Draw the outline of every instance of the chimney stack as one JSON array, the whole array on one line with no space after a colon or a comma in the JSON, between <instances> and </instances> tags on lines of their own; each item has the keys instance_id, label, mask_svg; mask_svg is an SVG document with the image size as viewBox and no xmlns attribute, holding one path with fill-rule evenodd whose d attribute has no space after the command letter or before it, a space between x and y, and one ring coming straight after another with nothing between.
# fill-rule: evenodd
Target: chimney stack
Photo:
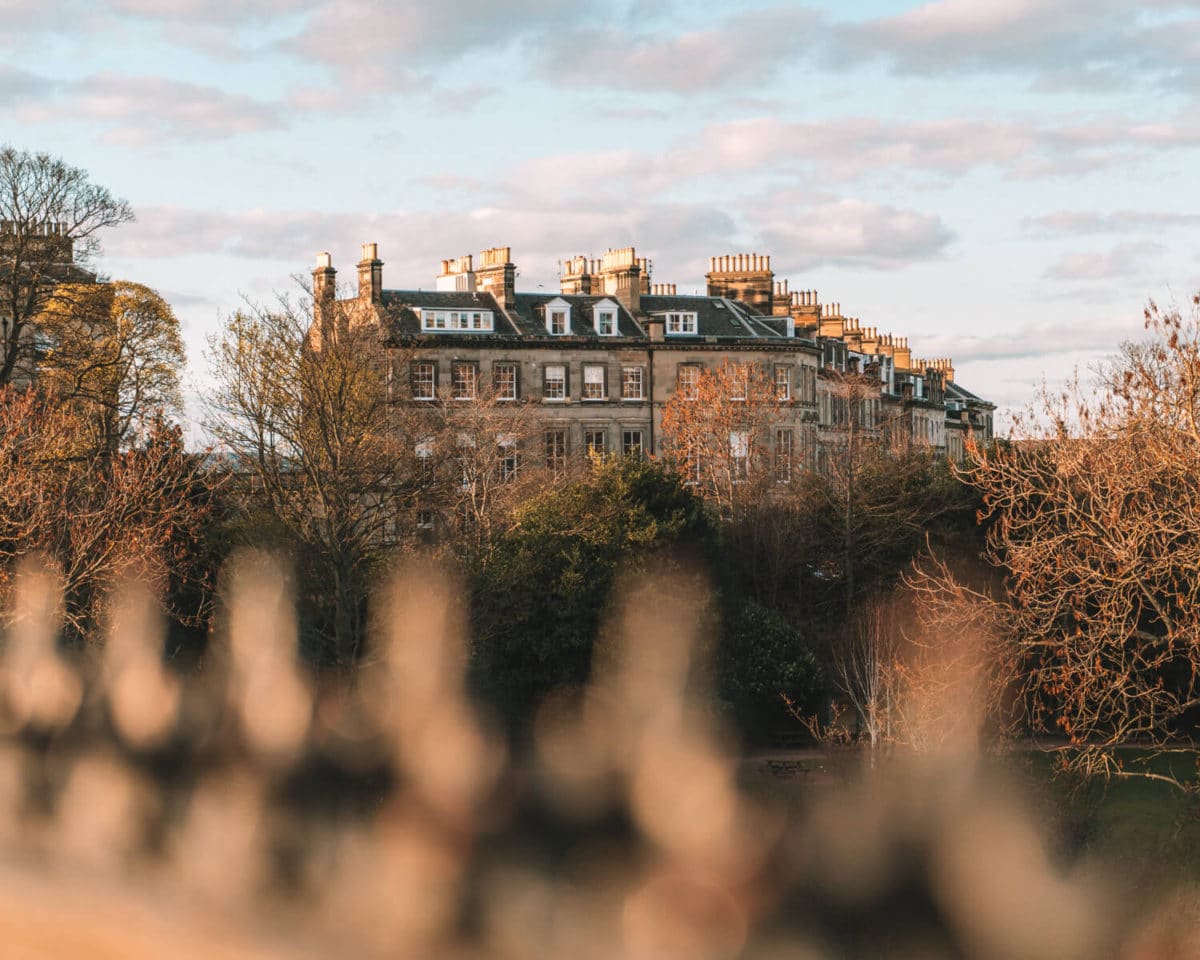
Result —
<instances>
[{"instance_id":1,"label":"chimney stack","mask_svg":"<svg viewBox=\"0 0 1200 960\"><path fill-rule=\"evenodd\" d=\"M478 268L475 272L477 289L482 292L491 293L504 310L512 309L515 305L515 282L516 266L511 260L511 247L497 247L481 251Z\"/></svg>"},{"instance_id":2,"label":"chimney stack","mask_svg":"<svg viewBox=\"0 0 1200 960\"><path fill-rule=\"evenodd\" d=\"M376 304L382 301L382 261L378 259L378 244L373 242L362 243L362 259L358 265L359 298Z\"/></svg>"}]
</instances>

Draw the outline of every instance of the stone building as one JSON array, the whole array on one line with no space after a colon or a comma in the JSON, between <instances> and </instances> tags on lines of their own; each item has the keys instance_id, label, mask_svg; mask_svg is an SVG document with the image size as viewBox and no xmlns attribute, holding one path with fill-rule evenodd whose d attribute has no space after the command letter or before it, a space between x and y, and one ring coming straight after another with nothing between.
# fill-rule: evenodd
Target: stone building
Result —
<instances>
[{"instance_id":1,"label":"stone building","mask_svg":"<svg viewBox=\"0 0 1200 960\"><path fill-rule=\"evenodd\" d=\"M966 432L990 440L993 405L955 384L951 360L915 360L906 338L881 333L843 315L839 304L821 304L815 291L793 291L773 274L769 256L741 254L711 258L704 295L679 295L674 284L651 283L649 263L630 248L610 250L597 259L579 255L563 262L559 293L519 292L510 248L502 247L442 261L432 289L385 289L377 244L366 243L358 267L358 295L339 302L341 312L379 323L396 355L403 355L405 368L389 372L407 399L418 404L445 398L467 401L489 392L496 402L532 402L543 425L547 461L586 451L662 454L662 410L676 389L685 389L697 370L729 359L763 365L783 401L772 441L774 452L814 466L811 450L821 438L831 442L850 421L872 431L888 429L961 458ZM323 253L312 278L319 328L336 294L336 273L329 254Z\"/></svg>"},{"instance_id":2,"label":"stone building","mask_svg":"<svg viewBox=\"0 0 1200 960\"><path fill-rule=\"evenodd\" d=\"M0 220L0 372L8 361L12 368L8 375L11 382L18 386L28 384L34 379L37 368L37 333L34 319L52 297L60 284L94 283L97 276L76 263L74 239L67 224Z\"/></svg>"}]
</instances>

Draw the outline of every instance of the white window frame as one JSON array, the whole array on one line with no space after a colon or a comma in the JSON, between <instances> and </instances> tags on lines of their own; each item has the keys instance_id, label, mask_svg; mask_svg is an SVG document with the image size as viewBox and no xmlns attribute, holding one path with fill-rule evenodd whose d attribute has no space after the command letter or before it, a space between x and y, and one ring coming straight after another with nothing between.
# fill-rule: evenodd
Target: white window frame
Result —
<instances>
[{"instance_id":1,"label":"white window frame","mask_svg":"<svg viewBox=\"0 0 1200 960\"><path fill-rule=\"evenodd\" d=\"M571 334L571 305L561 298L556 298L545 305L545 324L547 332L553 336L565 336ZM554 318L556 314L561 314L563 323L563 330L555 332L554 327Z\"/></svg>"},{"instance_id":2,"label":"white window frame","mask_svg":"<svg viewBox=\"0 0 1200 960\"><path fill-rule=\"evenodd\" d=\"M582 369L582 381L580 397L583 401L597 402L606 400L606 366L602 364L596 364L584 363ZM594 392L593 387L597 388Z\"/></svg>"},{"instance_id":3,"label":"white window frame","mask_svg":"<svg viewBox=\"0 0 1200 960\"><path fill-rule=\"evenodd\" d=\"M546 466L557 476L566 468L570 445L569 432L565 427L549 427L544 432L543 438Z\"/></svg>"},{"instance_id":4,"label":"white window frame","mask_svg":"<svg viewBox=\"0 0 1200 960\"><path fill-rule=\"evenodd\" d=\"M510 402L518 400L519 365L516 361L494 361L493 366L493 381L495 388L495 397L496 401ZM503 368L510 371L512 376L510 393L502 393L500 389L500 373Z\"/></svg>"},{"instance_id":5,"label":"white window frame","mask_svg":"<svg viewBox=\"0 0 1200 960\"><path fill-rule=\"evenodd\" d=\"M410 380L413 387L418 384L425 386L424 378L418 378L417 368L428 368L429 372L428 389L428 394L423 393L419 394L413 388L413 399L419 401L435 401L437 397L437 362L430 360L417 360L412 361L414 369Z\"/></svg>"},{"instance_id":6,"label":"white window frame","mask_svg":"<svg viewBox=\"0 0 1200 960\"><path fill-rule=\"evenodd\" d=\"M699 364L693 363L682 363L677 370L677 388L684 399L690 401L697 400L699 395L699 385L701 368Z\"/></svg>"},{"instance_id":7,"label":"white window frame","mask_svg":"<svg viewBox=\"0 0 1200 960\"><path fill-rule=\"evenodd\" d=\"M784 364L775 364L773 370L773 376L776 400L780 402L790 402L792 398L792 368ZM784 380L779 379L782 373Z\"/></svg>"},{"instance_id":8,"label":"white window frame","mask_svg":"<svg viewBox=\"0 0 1200 960\"><path fill-rule=\"evenodd\" d=\"M698 331L698 314L693 311L676 311L664 314L664 330L667 335L695 335Z\"/></svg>"},{"instance_id":9,"label":"white window frame","mask_svg":"<svg viewBox=\"0 0 1200 960\"><path fill-rule=\"evenodd\" d=\"M775 428L775 482L783 484L791 483L793 475L795 441L793 431L789 428Z\"/></svg>"},{"instance_id":10,"label":"white window frame","mask_svg":"<svg viewBox=\"0 0 1200 960\"><path fill-rule=\"evenodd\" d=\"M621 400L629 402L639 402L645 400L645 368L640 366L622 366ZM636 372L637 396L628 395L627 387L633 382L627 375Z\"/></svg>"},{"instance_id":11,"label":"white window frame","mask_svg":"<svg viewBox=\"0 0 1200 960\"><path fill-rule=\"evenodd\" d=\"M567 401L567 366L563 364L546 364L543 369L543 401L560 403ZM559 388L556 396L551 392L551 371L558 371L557 383Z\"/></svg>"},{"instance_id":12,"label":"white window frame","mask_svg":"<svg viewBox=\"0 0 1200 960\"><path fill-rule=\"evenodd\" d=\"M622 444L621 448L623 456L633 455L636 449L637 455L642 456L645 454L645 431L640 428L622 428ZM635 435L639 438L635 447L629 443L629 438Z\"/></svg>"},{"instance_id":13,"label":"white window frame","mask_svg":"<svg viewBox=\"0 0 1200 960\"><path fill-rule=\"evenodd\" d=\"M452 361L451 374L451 386L452 398L457 401L472 401L478 398L479 367L477 362L471 361ZM461 370L470 370L470 376L461 380L458 375ZM464 392L460 394L460 386L465 388Z\"/></svg>"},{"instance_id":14,"label":"white window frame","mask_svg":"<svg viewBox=\"0 0 1200 960\"><path fill-rule=\"evenodd\" d=\"M516 434L501 434L497 441L497 450L499 462L500 478L503 483L514 479L520 467L519 460L519 442Z\"/></svg>"},{"instance_id":15,"label":"white window frame","mask_svg":"<svg viewBox=\"0 0 1200 960\"><path fill-rule=\"evenodd\" d=\"M730 461L733 482L741 482L749 479L750 438L748 431L735 430L729 432Z\"/></svg>"},{"instance_id":16,"label":"white window frame","mask_svg":"<svg viewBox=\"0 0 1200 960\"><path fill-rule=\"evenodd\" d=\"M610 300L604 300L593 307L594 323L594 328L598 336L619 336L619 310L617 305ZM606 332L602 328L602 315L611 315L612 329Z\"/></svg>"},{"instance_id":17,"label":"white window frame","mask_svg":"<svg viewBox=\"0 0 1200 960\"><path fill-rule=\"evenodd\" d=\"M748 364L735 364L733 368L733 377L732 392L729 399L736 402L746 402L748 393L748 382L750 378L750 370Z\"/></svg>"},{"instance_id":18,"label":"white window frame","mask_svg":"<svg viewBox=\"0 0 1200 960\"><path fill-rule=\"evenodd\" d=\"M492 332L494 328L494 314L491 310L461 309L448 310L444 309L420 308L422 331L439 333L446 332Z\"/></svg>"}]
</instances>

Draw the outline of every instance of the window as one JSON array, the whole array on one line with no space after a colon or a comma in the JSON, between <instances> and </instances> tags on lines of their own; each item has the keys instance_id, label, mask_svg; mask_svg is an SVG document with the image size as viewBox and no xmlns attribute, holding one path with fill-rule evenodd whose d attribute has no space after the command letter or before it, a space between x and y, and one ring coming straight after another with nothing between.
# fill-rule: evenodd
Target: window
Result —
<instances>
[{"instance_id":1,"label":"window","mask_svg":"<svg viewBox=\"0 0 1200 960\"><path fill-rule=\"evenodd\" d=\"M678 369L677 376L677 389L685 399L694 400L698 398L699 392L699 381L700 367L694 364L681 364Z\"/></svg>"},{"instance_id":2,"label":"window","mask_svg":"<svg viewBox=\"0 0 1200 960\"><path fill-rule=\"evenodd\" d=\"M731 388L730 400L737 401L745 401L747 397L749 371L747 365L735 365L731 374Z\"/></svg>"},{"instance_id":3,"label":"window","mask_svg":"<svg viewBox=\"0 0 1200 960\"><path fill-rule=\"evenodd\" d=\"M749 470L749 435L744 431L733 431L729 433L731 472L734 482L748 480Z\"/></svg>"},{"instance_id":4,"label":"window","mask_svg":"<svg viewBox=\"0 0 1200 960\"><path fill-rule=\"evenodd\" d=\"M686 459L687 466L685 483L689 485L698 485L702 482L703 468L703 459L702 448L698 443L688 447Z\"/></svg>"},{"instance_id":5,"label":"window","mask_svg":"<svg viewBox=\"0 0 1200 960\"><path fill-rule=\"evenodd\" d=\"M774 368L774 382L776 399L779 401L787 401L791 400L791 368L784 365L776 365Z\"/></svg>"},{"instance_id":6,"label":"window","mask_svg":"<svg viewBox=\"0 0 1200 960\"><path fill-rule=\"evenodd\" d=\"M622 400L641 400L645 398L644 387L644 370L640 367L622 367Z\"/></svg>"},{"instance_id":7,"label":"window","mask_svg":"<svg viewBox=\"0 0 1200 960\"><path fill-rule=\"evenodd\" d=\"M606 399L605 383L606 379L606 368L602 365L584 364L583 370L582 400L602 400Z\"/></svg>"},{"instance_id":8,"label":"window","mask_svg":"<svg viewBox=\"0 0 1200 960\"><path fill-rule=\"evenodd\" d=\"M789 483L792 478L793 446L793 432L789 429L776 429L775 434L775 478L777 483Z\"/></svg>"},{"instance_id":9,"label":"window","mask_svg":"<svg viewBox=\"0 0 1200 960\"><path fill-rule=\"evenodd\" d=\"M584 431L584 440L586 449L589 454L594 454L602 456L606 453L606 432L602 429L588 429Z\"/></svg>"},{"instance_id":10,"label":"window","mask_svg":"<svg viewBox=\"0 0 1200 960\"><path fill-rule=\"evenodd\" d=\"M816 402L816 371L813 367L803 366L799 369L798 384L799 401L810 404Z\"/></svg>"},{"instance_id":11,"label":"window","mask_svg":"<svg viewBox=\"0 0 1200 960\"><path fill-rule=\"evenodd\" d=\"M452 364L452 395L454 400L474 400L477 396L478 366L473 362L463 362L459 361Z\"/></svg>"},{"instance_id":12,"label":"window","mask_svg":"<svg viewBox=\"0 0 1200 960\"><path fill-rule=\"evenodd\" d=\"M415 455L417 462L417 470L420 480L427 481L432 477L434 457L434 444L432 440L426 439L418 442L415 446Z\"/></svg>"},{"instance_id":13,"label":"window","mask_svg":"<svg viewBox=\"0 0 1200 960\"><path fill-rule=\"evenodd\" d=\"M557 475L565 468L567 452L567 433L565 429L546 430L544 437L546 457L546 466Z\"/></svg>"},{"instance_id":14,"label":"window","mask_svg":"<svg viewBox=\"0 0 1200 960\"><path fill-rule=\"evenodd\" d=\"M552 335L564 335L570 333L570 305L564 300L556 297L544 306L546 330Z\"/></svg>"},{"instance_id":15,"label":"window","mask_svg":"<svg viewBox=\"0 0 1200 960\"><path fill-rule=\"evenodd\" d=\"M516 438L506 434L497 441L497 453L501 480L505 482L510 481L515 477L518 469L518 446Z\"/></svg>"},{"instance_id":16,"label":"window","mask_svg":"<svg viewBox=\"0 0 1200 960\"><path fill-rule=\"evenodd\" d=\"M518 365L513 362L498 362L493 365L493 375L495 399L502 401L518 400Z\"/></svg>"},{"instance_id":17,"label":"window","mask_svg":"<svg viewBox=\"0 0 1200 960\"><path fill-rule=\"evenodd\" d=\"M422 329L428 331L456 330L461 331L493 331L493 315L492 311L470 310L439 310L421 309Z\"/></svg>"},{"instance_id":18,"label":"window","mask_svg":"<svg viewBox=\"0 0 1200 960\"><path fill-rule=\"evenodd\" d=\"M432 510L424 509L420 509L416 511L415 522L416 528L420 530L432 530L434 523L434 515Z\"/></svg>"},{"instance_id":19,"label":"window","mask_svg":"<svg viewBox=\"0 0 1200 960\"><path fill-rule=\"evenodd\" d=\"M697 314L693 312L673 312L665 314L665 332L670 335L691 334L697 333Z\"/></svg>"},{"instance_id":20,"label":"window","mask_svg":"<svg viewBox=\"0 0 1200 960\"><path fill-rule=\"evenodd\" d=\"M436 400L436 364L431 361L418 361L411 364L410 369L410 381L413 400Z\"/></svg>"},{"instance_id":21,"label":"window","mask_svg":"<svg viewBox=\"0 0 1200 960\"><path fill-rule=\"evenodd\" d=\"M622 430L622 453L627 456L641 456L643 452L643 431L639 430Z\"/></svg>"},{"instance_id":22,"label":"window","mask_svg":"<svg viewBox=\"0 0 1200 960\"><path fill-rule=\"evenodd\" d=\"M599 305L595 311L595 331L602 336L614 336L618 334L616 309L608 305Z\"/></svg>"},{"instance_id":23,"label":"window","mask_svg":"<svg viewBox=\"0 0 1200 960\"><path fill-rule=\"evenodd\" d=\"M544 391L543 395L546 400L561 401L567 399L567 374L565 365L545 365L544 370Z\"/></svg>"}]
</instances>

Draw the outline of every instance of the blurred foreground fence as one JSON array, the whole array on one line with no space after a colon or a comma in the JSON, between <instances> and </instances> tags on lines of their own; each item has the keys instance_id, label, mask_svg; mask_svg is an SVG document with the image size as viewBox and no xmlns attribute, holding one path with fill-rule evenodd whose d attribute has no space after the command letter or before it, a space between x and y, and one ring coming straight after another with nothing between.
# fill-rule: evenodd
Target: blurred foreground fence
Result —
<instances>
[{"instance_id":1,"label":"blurred foreground fence","mask_svg":"<svg viewBox=\"0 0 1200 960\"><path fill-rule=\"evenodd\" d=\"M268 557L250 556L231 574L232 596L203 670L181 677L163 667L161 626L146 595L131 585L118 597L104 649L67 657L55 647L57 590L53 576L30 569L21 575L0 675L0 955L16 958L470 957L674 960L876 957L947 958L1161 958L1200 956L1194 921L1174 902L1149 919L1132 911L1104 877L1057 867L1022 800L962 741L940 756L916 756L797 801L773 785L747 781L738 758L692 687L701 599L683 580L632 588L620 608L588 689L557 694L540 710L531 747L518 753L480 717L464 693L465 622L453 585L436 571L413 569L396 576L377 624L380 647L353 680L317 690L296 662L296 622L284 579Z\"/></svg>"}]
</instances>

